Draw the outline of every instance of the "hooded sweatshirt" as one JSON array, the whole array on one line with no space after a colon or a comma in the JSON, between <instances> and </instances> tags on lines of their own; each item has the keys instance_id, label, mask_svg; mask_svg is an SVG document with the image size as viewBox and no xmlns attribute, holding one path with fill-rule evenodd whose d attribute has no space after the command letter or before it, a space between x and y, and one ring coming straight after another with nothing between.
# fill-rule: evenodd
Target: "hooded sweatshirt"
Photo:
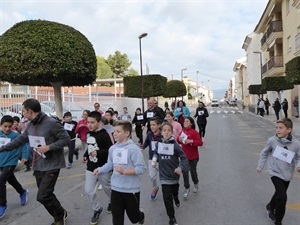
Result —
<instances>
[{"instance_id":1,"label":"hooded sweatshirt","mask_svg":"<svg viewBox=\"0 0 300 225\"><path fill-rule=\"evenodd\" d=\"M28 159L28 150L26 145L24 145L11 150L13 151L8 151L0 152L0 167L12 166L16 166L18 162L20 151L22 154L22 159ZM12 140L18 137L19 135L19 134L13 131L11 131L7 134L4 134L2 130L0 130L0 138L7 138Z\"/></svg>"},{"instance_id":2,"label":"hooded sweatshirt","mask_svg":"<svg viewBox=\"0 0 300 225\"><path fill-rule=\"evenodd\" d=\"M300 143L295 137L291 135L290 134L288 138L280 138L276 135L274 136L269 138L267 142L260 155L259 161L258 164L257 169L261 171L263 169L266 162L268 158L268 161L269 173L271 177L274 176L278 177L286 181L290 181L292 179L295 167L296 164L299 168L300 166ZM277 146L282 147L286 149L295 153L294 157L291 162L290 164L274 157L273 155L275 150Z\"/></svg>"},{"instance_id":3,"label":"hooded sweatshirt","mask_svg":"<svg viewBox=\"0 0 300 225\"><path fill-rule=\"evenodd\" d=\"M100 173L104 173L114 170L111 178L111 189L118 192L127 193L135 193L140 192L140 179L138 175L143 174L146 170L143 154L139 148L132 140L128 140L128 141L120 143L118 142L114 144L114 145L110 147L108 156L107 163L101 167L98 168ZM120 165L121 164L123 169L135 169L136 175L122 175L114 169L116 165ZM115 157L121 155L123 154L126 161L121 163L114 161ZM126 156L127 153L127 158Z\"/></svg>"}]
</instances>

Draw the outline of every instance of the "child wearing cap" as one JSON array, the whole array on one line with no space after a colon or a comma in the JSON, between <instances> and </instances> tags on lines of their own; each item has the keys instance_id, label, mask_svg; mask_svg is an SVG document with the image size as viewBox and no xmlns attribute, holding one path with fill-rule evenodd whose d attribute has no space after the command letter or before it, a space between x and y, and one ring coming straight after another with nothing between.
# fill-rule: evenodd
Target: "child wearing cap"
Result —
<instances>
[{"instance_id":1,"label":"child wearing cap","mask_svg":"<svg viewBox=\"0 0 300 225\"><path fill-rule=\"evenodd\" d=\"M73 157L75 154L77 160L79 156L79 152L77 151L75 151L75 147L76 137L75 131L77 124L77 122L72 120L72 116L71 112L65 112L63 116L63 124L64 128L68 133L70 137L70 141L68 145L69 150L68 157L68 162L66 166L67 169L69 169L72 167L73 161Z\"/></svg>"}]
</instances>

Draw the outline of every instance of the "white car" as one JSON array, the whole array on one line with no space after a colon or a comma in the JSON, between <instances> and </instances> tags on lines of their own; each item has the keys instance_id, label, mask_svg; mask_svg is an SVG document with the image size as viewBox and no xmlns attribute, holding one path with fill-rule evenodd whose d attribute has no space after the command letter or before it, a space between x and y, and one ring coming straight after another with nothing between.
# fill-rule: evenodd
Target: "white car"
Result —
<instances>
[{"instance_id":1,"label":"white car","mask_svg":"<svg viewBox=\"0 0 300 225\"><path fill-rule=\"evenodd\" d=\"M212 99L211 104L212 107L219 107L219 100L217 99Z\"/></svg>"}]
</instances>

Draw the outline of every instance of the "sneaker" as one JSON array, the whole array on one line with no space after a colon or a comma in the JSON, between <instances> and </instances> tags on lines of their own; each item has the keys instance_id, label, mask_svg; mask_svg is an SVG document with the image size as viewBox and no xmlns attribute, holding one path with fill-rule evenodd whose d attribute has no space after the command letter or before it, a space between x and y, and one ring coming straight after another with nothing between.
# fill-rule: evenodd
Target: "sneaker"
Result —
<instances>
[{"instance_id":1,"label":"sneaker","mask_svg":"<svg viewBox=\"0 0 300 225\"><path fill-rule=\"evenodd\" d=\"M158 195L159 187L155 188L153 188L152 191L150 198L152 200L156 200Z\"/></svg>"},{"instance_id":2,"label":"sneaker","mask_svg":"<svg viewBox=\"0 0 300 225\"><path fill-rule=\"evenodd\" d=\"M186 188L183 194L184 199L185 198L189 198L188 197L190 191L189 187L187 190Z\"/></svg>"},{"instance_id":3,"label":"sneaker","mask_svg":"<svg viewBox=\"0 0 300 225\"><path fill-rule=\"evenodd\" d=\"M106 213L109 214L113 213L112 212L111 207L111 203L109 203L107 207Z\"/></svg>"},{"instance_id":4,"label":"sneaker","mask_svg":"<svg viewBox=\"0 0 300 225\"><path fill-rule=\"evenodd\" d=\"M28 190L26 189L24 189L24 193L21 195L20 196L20 201L22 206L26 205L28 201Z\"/></svg>"},{"instance_id":5,"label":"sneaker","mask_svg":"<svg viewBox=\"0 0 300 225\"><path fill-rule=\"evenodd\" d=\"M176 198L174 198L175 205L178 209L180 206L180 202L177 196Z\"/></svg>"},{"instance_id":6,"label":"sneaker","mask_svg":"<svg viewBox=\"0 0 300 225\"><path fill-rule=\"evenodd\" d=\"M275 217L274 210L271 209L270 204L267 204L266 206L267 216L271 221L275 221Z\"/></svg>"},{"instance_id":7,"label":"sneaker","mask_svg":"<svg viewBox=\"0 0 300 225\"><path fill-rule=\"evenodd\" d=\"M66 168L69 169L72 167L72 163L67 163Z\"/></svg>"},{"instance_id":8,"label":"sneaker","mask_svg":"<svg viewBox=\"0 0 300 225\"><path fill-rule=\"evenodd\" d=\"M174 218L170 218L169 221L169 225L178 225L178 224L175 217Z\"/></svg>"},{"instance_id":9,"label":"sneaker","mask_svg":"<svg viewBox=\"0 0 300 225\"><path fill-rule=\"evenodd\" d=\"M6 212L7 208L7 206L0 206L0 218L3 218Z\"/></svg>"},{"instance_id":10,"label":"sneaker","mask_svg":"<svg viewBox=\"0 0 300 225\"><path fill-rule=\"evenodd\" d=\"M100 184L98 187L98 191L99 191L103 190L103 186Z\"/></svg>"},{"instance_id":11,"label":"sneaker","mask_svg":"<svg viewBox=\"0 0 300 225\"><path fill-rule=\"evenodd\" d=\"M144 225L145 223L145 215L142 210L141 208L140 211L143 215L143 219L138 222L138 224Z\"/></svg>"},{"instance_id":12,"label":"sneaker","mask_svg":"<svg viewBox=\"0 0 300 225\"><path fill-rule=\"evenodd\" d=\"M94 212L93 218L92 216L91 220L90 224L94 225L98 223L98 221L99 217L103 210L102 206L99 210L95 211Z\"/></svg>"},{"instance_id":13,"label":"sneaker","mask_svg":"<svg viewBox=\"0 0 300 225\"><path fill-rule=\"evenodd\" d=\"M64 215L62 219L58 221L54 221L51 225L65 225L66 224L66 220L68 216L68 214L66 210L64 210Z\"/></svg>"},{"instance_id":14,"label":"sneaker","mask_svg":"<svg viewBox=\"0 0 300 225\"><path fill-rule=\"evenodd\" d=\"M193 188L193 192L196 193L199 191L199 184L197 184L199 183L195 184Z\"/></svg>"}]
</instances>

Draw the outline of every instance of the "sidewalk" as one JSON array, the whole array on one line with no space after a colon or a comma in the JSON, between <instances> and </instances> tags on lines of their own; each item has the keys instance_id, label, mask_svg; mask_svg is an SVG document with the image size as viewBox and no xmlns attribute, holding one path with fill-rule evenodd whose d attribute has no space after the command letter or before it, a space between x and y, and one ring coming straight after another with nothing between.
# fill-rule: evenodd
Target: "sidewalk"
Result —
<instances>
[{"instance_id":1,"label":"sidewalk","mask_svg":"<svg viewBox=\"0 0 300 225\"><path fill-rule=\"evenodd\" d=\"M269 121L269 122L274 124L274 133L275 131L275 124L276 118L275 114L266 115L263 117L260 116L255 114L256 113L249 112L245 110L244 112L245 112L254 117L258 119L263 120ZM300 140L300 119L295 117L294 117L289 118L293 121L293 129L292 134ZM282 114L280 118L284 118L282 116Z\"/></svg>"}]
</instances>

